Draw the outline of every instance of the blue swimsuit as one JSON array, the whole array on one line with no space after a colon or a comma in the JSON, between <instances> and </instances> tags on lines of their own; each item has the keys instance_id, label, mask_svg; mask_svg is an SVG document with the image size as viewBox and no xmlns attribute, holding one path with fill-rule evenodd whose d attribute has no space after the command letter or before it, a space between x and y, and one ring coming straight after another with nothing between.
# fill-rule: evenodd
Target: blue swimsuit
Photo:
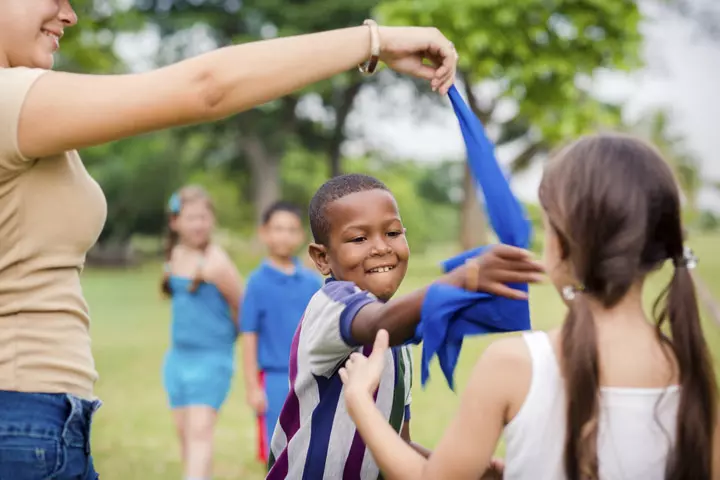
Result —
<instances>
[{"instance_id":1,"label":"blue swimsuit","mask_svg":"<svg viewBox=\"0 0 720 480\"><path fill-rule=\"evenodd\" d=\"M228 394L234 370L234 354L237 329L227 302L215 285L202 282L194 293L187 290L193 279L172 275L170 279L170 287L172 291L172 311L171 346L166 355L163 373L163 380L168 396L171 408L204 405L219 410Z\"/></svg>"}]
</instances>

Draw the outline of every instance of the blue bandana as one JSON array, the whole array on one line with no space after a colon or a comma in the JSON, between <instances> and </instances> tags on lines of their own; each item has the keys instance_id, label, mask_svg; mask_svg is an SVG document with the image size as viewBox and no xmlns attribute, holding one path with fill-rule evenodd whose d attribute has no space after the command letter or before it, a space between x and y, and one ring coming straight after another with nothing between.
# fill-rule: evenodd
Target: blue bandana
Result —
<instances>
[{"instance_id":1,"label":"blue bandana","mask_svg":"<svg viewBox=\"0 0 720 480\"><path fill-rule=\"evenodd\" d=\"M417 344L424 340L421 361L421 380L424 387L429 379L429 363L437 354L441 369L451 389L455 389L453 379L464 336L470 335L527 330L531 328L528 301L508 299L481 292L473 292L443 284L434 284L429 288L422 308L421 319L414 336L408 343ZM531 225L519 200L513 195L508 182L495 157L494 146L487 137L481 123L464 102L454 85L449 92L449 97L458 120L465 144L471 172L485 200L485 209L490 222L501 243L528 249L531 236ZM484 246L463 253L442 263L446 273L463 264L466 259L479 255L488 247ZM527 292L528 284L509 284L513 288Z\"/></svg>"}]
</instances>

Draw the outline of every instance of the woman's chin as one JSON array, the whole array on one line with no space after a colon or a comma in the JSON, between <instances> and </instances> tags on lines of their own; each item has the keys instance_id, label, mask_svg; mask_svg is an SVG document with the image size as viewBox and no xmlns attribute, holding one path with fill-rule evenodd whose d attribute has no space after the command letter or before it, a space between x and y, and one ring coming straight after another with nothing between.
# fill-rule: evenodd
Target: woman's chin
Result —
<instances>
[{"instance_id":1,"label":"woman's chin","mask_svg":"<svg viewBox=\"0 0 720 480\"><path fill-rule=\"evenodd\" d=\"M47 70L51 70L54 65L54 55L50 52L45 51L41 53L37 53L34 57L32 67Z\"/></svg>"}]
</instances>

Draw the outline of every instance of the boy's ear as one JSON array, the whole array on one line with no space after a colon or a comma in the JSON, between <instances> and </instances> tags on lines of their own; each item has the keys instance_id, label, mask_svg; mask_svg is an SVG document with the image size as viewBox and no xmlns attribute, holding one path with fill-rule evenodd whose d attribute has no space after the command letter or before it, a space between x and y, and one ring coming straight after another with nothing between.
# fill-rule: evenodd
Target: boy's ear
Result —
<instances>
[{"instance_id":1,"label":"boy's ear","mask_svg":"<svg viewBox=\"0 0 720 480\"><path fill-rule=\"evenodd\" d=\"M258 236L262 242L263 244L267 243L267 228L265 224L261 224L258 228Z\"/></svg>"},{"instance_id":2,"label":"boy's ear","mask_svg":"<svg viewBox=\"0 0 720 480\"><path fill-rule=\"evenodd\" d=\"M317 269L322 275L327 276L331 274L331 271L327 256L327 247L321 244L315 243L311 243L308 248L308 252Z\"/></svg>"}]
</instances>

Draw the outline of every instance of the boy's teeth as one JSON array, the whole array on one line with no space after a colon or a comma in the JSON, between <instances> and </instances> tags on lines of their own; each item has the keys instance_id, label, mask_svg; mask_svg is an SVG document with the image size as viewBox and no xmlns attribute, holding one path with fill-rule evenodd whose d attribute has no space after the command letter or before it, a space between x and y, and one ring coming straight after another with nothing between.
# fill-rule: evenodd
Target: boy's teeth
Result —
<instances>
[{"instance_id":1,"label":"boy's teeth","mask_svg":"<svg viewBox=\"0 0 720 480\"><path fill-rule=\"evenodd\" d=\"M376 273L381 273L390 271L393 268L391 267L381 267L373 269L372 268L371 272Z\"/></svg>"}]
</instances>

